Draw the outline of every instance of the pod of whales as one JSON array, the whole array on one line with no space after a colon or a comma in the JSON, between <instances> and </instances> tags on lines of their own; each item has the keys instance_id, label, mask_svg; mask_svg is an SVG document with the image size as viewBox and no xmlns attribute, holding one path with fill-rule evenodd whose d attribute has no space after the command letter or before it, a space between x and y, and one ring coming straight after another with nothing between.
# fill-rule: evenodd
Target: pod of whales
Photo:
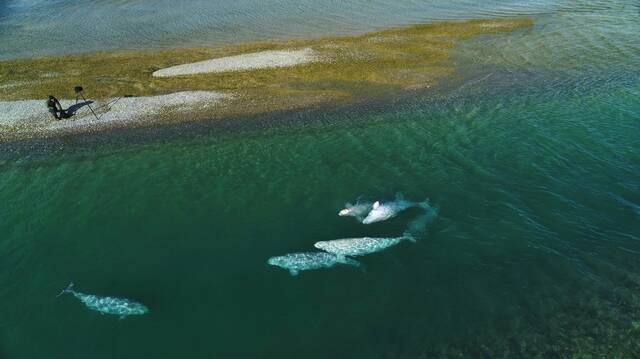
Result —
<instances>
[{"instance_id":1,"label":"pod of whales","mask_svg":"<svg viewBox=\"0 0 640 359\"><path fill-rule=\"evenodd\" d=\"M403 235L396 237L371 237L349 238L315 242L314 247L325 252L313 252L293 253L269 258L267 263L288 270L292 276L298 275L300 271L330 268L338 264L342 264L359 267L360 263L348 257L362 256L371 254L385 250L407 240L414 242L416 237L425 232L427 227L438 215L438 208L430 206L428 200L421 202L413 202L405 200L399 193L395 200L382 203L378 201L373 203L358 201L354 204L347 203L344 209L339 211L338 216L350 216L354 217L364 224L379 222L392 218L408 208L417 207L423 209L424 213L410 221Z\"/></svg>"},{"instance_id":2,"label":"pod of whales","mask_svg":"<svg viewBox=\"0 0 640 359\"><path fill-rule=\"evenodd\" d=\"M361 267L361 263L349 257L362 256L376 253L397 245L406 240L415 242L415 236L425 231L428 224L432 222L438 215L438 209L429 205L428 201L420 202L410 202L397 195L394 201L382 203L378 201L373 203L357 201L355 205L347 203L344 209L338 212L339 216L353 216L364 224L379 222L386 220L411 207L420 207L426 212L412 220L402 236L394 237L369 237L347 238L315 242L314 247L325 252L309 252L291 253L280 256L275 256L268 259L267 264L288 270L292 276L296 276L302 271L314 270L333 267L339 264L355 267ZM86 294L73 290L75 284L71 283L59 293L58 297L64 294L71 294L81 302L89 309L104 314L120 316L120 320L133 315L144 315L150 311L144 304L129 299L123 298Z\"/></svg>"},{"instance_id":3,"label":"pod of whales","mask_svg":"<svg viewBox=\"0 0 640 359\"><path fill-rule=\"evenodd\" d=\"M144 305L138 302L124 298L110 297L105 297L82 293L73 290L74 284L70 283L67 287L60 292L58 296L65 294L71 294L83 303L87 308L101 313L102 314L117 315L122 319L128 316L135 315L142 315L148 313L149 309Z\"/></svg>"}]
</instances>

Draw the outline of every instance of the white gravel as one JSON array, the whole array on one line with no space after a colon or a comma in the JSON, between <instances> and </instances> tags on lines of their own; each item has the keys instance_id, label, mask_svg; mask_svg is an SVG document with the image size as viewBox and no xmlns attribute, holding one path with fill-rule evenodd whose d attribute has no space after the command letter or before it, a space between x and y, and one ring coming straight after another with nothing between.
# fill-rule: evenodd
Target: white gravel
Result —
<instances>
[{"instance_id":1,"label":"white gravel","mask_svg":"<svg viewBox=\"0 0 640 359\"><path fill-rule=\"evenodd\" d=\"M45 98L41 100L3 101L0 101L0 125L9 126L24 123L31 123L40 121L47 118L48 114ZM69 100L62 100L61 105L65 108L69 106ZM72 100L71 104L74 103Z\"/></svg>"},{"instance_id":2,"label":"white gravel","mask_svg":"<svg viewBox=\"0 0 640 359\"><path fill-rule=\"evenodd\" d=\"M216 73L257 69L287 67L314 62L320 60L317 55L310 47L305 49L295 50L266 51L219 58L192 63L174 66L158 70L153 73L153 77L167 77L187 75L207 73Z\"/></svg>"},{"instance_id":3,"label":"white gravel","mask_svg":"<svg viewBox=\"0 0 640 359\"><path fill-rule=\"evenodd\" d=\"M104 103L96 102L91 105L98 115L98 119L92 114L88 106L81 107L73 117L56 121L48 113L45 100L4 101L0 101L0 131L12 129L15 131L27 133L36 132L45 134L58 132L64 130L111 127L115 124L124 124L143 121L148 118L176 111L187 112L210 108L216 105L222 100L232 96L218 92L204 91L186 91L164 95L145 97L126 97L118 99L113 99ZM76 100L60 100L61 104L65 109L74 104Z\"/></svg>"}]
</instances>

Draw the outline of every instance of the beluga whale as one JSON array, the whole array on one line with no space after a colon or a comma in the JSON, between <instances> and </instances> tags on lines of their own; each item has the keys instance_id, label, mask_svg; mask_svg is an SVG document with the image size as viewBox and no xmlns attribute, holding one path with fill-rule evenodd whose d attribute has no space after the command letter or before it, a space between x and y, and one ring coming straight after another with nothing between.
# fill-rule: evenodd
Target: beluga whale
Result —
<instances>
[{"instance_id":1,"label":"beluga whale","mask_svg":"<svg viewBox=\"0 0 640 359\"><path fill-rule=\"evenodd\" d=\"M405 240L407 240L415 242L415 239L409 235L405 235L400 237L378 238L368 237L339 239L327 241L320 241L313 244L317 248L333 254L337 255L339 260L346 260L345 256L361 256L382 251L398 244Z\"/></svg>"},{"instance_id":2,"label":"beluga whale","mask_svg":"<svg viewBox=\"0 0 640 359\"><path fill-rule=\"evenodd\" d=\"M105 297L78 292L73 289L74 285L72 282L58 294L58 297L64 294L71 294L83 303L88 308L103 314L116 315L123 319L128 316L137 315L143 315L149 312L149 310L144 304L125 298L109 297Z\"/></svg>"},{"instance_id":3,"label":"beluga whale","mask_svg":"<svg viewBox=\"0 0 640 359\"><path fill-rule=\"evenodd\" d=\"M416 207L421 207L425 209L430 208L428 200L421 202L414 202L405 200L399 193L394 201L386 202L382 203L379 201L374 202L371 210L368 214L362 221L363 224L369 224L387 220L396 216L401 212L409 208Z\"/></svg>"},{"instance_id":4,"label":"beluga whale","mask_svg":"<svg viewBox=\"0 0 640 359\"><path fill-rule=\"evenodd\" d=\"M325 268L330 268L338 264L343 264L356 267L360 267L360 263L355 260L338 256L334 254L322 252L304 252L300 253L292 253L281 256L272 257L268 259L267 264L279 267L288 270L292 276L298 275L300 271L313 270Z\"/></svg>"},{"instance_id":5,"label":"beluga whale","mask_svg":"<svg viewBox=\"0 0 640 359\"><path fill-rule=\"evenodd\" d=\"M428 208L424 208L425 212L421 215L418 216L411 221L409 223L406 230L404 236L419 237L425 233L430 223L434 221L437 217L439 213L439 208L436 206L429 206Z\"/></svg>"},{"instance_id":6,"label":"beluga whale","mask_svg":"<svg viewBox=\"0 0 640 359\"><path fill-rule=\"evenodd\" d=\"M345 208L339 211L338 216L351 216L357 218L361 222L365 217L372 209L373 203L369 202L363 202L357 201L356 204L346 203Z\"/></svg>"}]
</instances>

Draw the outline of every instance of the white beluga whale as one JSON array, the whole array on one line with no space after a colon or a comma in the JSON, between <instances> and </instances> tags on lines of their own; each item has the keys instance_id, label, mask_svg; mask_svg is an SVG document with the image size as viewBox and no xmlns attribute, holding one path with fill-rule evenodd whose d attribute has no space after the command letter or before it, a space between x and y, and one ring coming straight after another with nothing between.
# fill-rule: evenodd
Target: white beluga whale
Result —
<instances>
[{"instance_id":1,"label":"white beluga whale","mask_svg":"<svg viewBox=\"0 0 640 359\"><path fill-rule=\"evenodd\" d=\"M384 221L394 217L406 209L418 206L426 209L429 208L428 200L423 202L414 202L403 199L401 195L397 195L395 201L386 202L382 203L379 201L374 202L371 210L368 214L362 221L363 224L369 224Z\"/></svg>"},{"instance_id":2,"label":"white beluga whale","mask_svg":"<svg viewBox=\"0 0 640 359\"><path fill-rule=\"evenodd\" d=\"M378 252L398 244L405 240L416 241L411 235L406 235L401 237L377 238L368 237L339 239L327 241L321 241L314 244L315 247L338 256L339 260L344 260L346 256L361 256Z\"/></svg>"},{"instance_id":3,"label":"white beluga whale","mask_svg":"<svg viewBox=\"0 0 640 359\"><path fill-rule=\"evenodd\" d=\"M304 252L302 253L293 253L269 258L267 262L271 265L279 267L288 270L292 276L298 275L300 271L312 270L332 267L337 264L343 264L357 267L361 266L359 262L348 258L342 258L334 254L322 252Z\"/></svg>"},{"instance_id":4,"label":"white beluga whale","mask_svg":"<svg viewBox=\"0 0 640 359\"><path fill-rule=\"evenodd\" d=\"M120 316L120 319L133 315L142 315L148 313L149 309L144 305L138 302L125 298L109 297L105 297L82 293L73 290L74 284L70 283L58 296L65 294L71 294L83 303L89 309L105 314Z\"/></svg>"},{"instance_id":5,"label":"white beluga whale","mask_svg":"<svg viewBox=\"0 0 640 359\"><path fill-rule=\"evenodd\" d=\"M345 208L339 211L338 216L350 216L354 217L360 221L362 221L365 217L372 209L373 203L369 202L359 202L359 201L354 204L349 203L345 204Z\"/></svg>"}]
</instances>

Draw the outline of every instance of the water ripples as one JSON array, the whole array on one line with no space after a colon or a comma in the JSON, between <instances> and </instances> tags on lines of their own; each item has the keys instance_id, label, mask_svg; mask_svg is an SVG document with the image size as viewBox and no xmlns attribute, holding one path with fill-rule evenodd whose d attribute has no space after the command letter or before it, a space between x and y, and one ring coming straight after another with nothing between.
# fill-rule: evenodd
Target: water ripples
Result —
<instances>
[{"instance_id":1,"label":"water ripples","mask_svg":"<svg viewBox=\"0 0 640 359\"><path fill-rule=\"evenodd\" d=\"M148 356L155 346L138 343L143 331L117 337L137 339L114 346L112 330L60 331L49 344L31 334L56 323L59 314L76 327L95 329L95 318L69 314L45 295L73 276L97 285L126 281L147 291L166 303L144 328L153 342L165 342L183 356L197 330L177 332L163 325L180 320L191 328L202 328L208 344L213 331L216 347L231 353L250 342L252 350L273 350L273 345L310 321L320 322L276 353L291 357L290 344L308 351L309 343L332 341L327 326L352 347L382 349L379 353L397 354L397 338L413 338L400 344L413 349L432 345L436 336L468 340L473 329L499 337L528 335L541 320L560 327L552 335L559 337L567 326L571 332L604 333L612 323L628 323L634 316L620 299L634 298L637 287L640 207L640 83L637 26L638 7L629 2L536 2L523 5L493 1L483 10L470 1L449 5L444 1L359 2L271 2L267 4L247 0L221 4L217 13L209 2L195 1L177 8L179 15L199 6L210 9L188 21L168 16L160 1L157 15L149 16L139 1L78 1L73 4L61 0L54 3L67 10L55 19L73 16L83 28L101 21L112 33L114 47L129 39L130 28L118 28L116 19L80 19L88 4L149 23L165 18L167 44L193 35L195 43L216 37L207 32L229 33L229 38L288 35L282 23L312 31L360 31L377 26L459 16L512 16L513 12L532 13L537 17L535 28L468 41L455 55L463 84L437 92L411 92L383 102L297 113L283 126L255 125L256 131L164 141L102 153L98 147L76 156L69 145L43 159L3 162L0 173L0 250L5 256L0 296L11 310L6 317L12 331L11 351L49 353L70 335L92 344L102 339L128 355ZM390 222L373 230L340 220L333 210L359 195L389 197L399 190L411 198L429 197L441 210L438 219L419 243L373 259L366 276L351 277L341 271L329 271L294 282L264 269L264 259L286 248L304 248L315 239L402 231L405 223ZM392 343L385 343L364 317L371 318L394 330ZM152 47L162 43L151 28L138 34L127 46L148 41ZM14 1L7 6L27 13L46 1ZM338 307L348 316L343 329L321 321L335 316ZM386 6L395 15L362 25ZM341 306L326 306L326 294L341 295ZM494 324L507 316L516 331ZM38 31L47 31L47 15L31 14L45 23ZM248 326L265 335L245 335ZM595 313L601 329L588 320ZM79 353L77 346L68 345L71 355ZM566 318L578 314L578 326ZM388 309L377 317L381 303ZM250 18L250 27L237 21ZM288 318L285 326L276 319Z\"/></svg>"},{"instance_id":2,"label":"water ripples","mask_svg":"<svg viewBox=\"0 0 640 359\"><path fill-rule=\"evenodd\" d=\"M606 6L596 6L578 1L534 1L525 3L507 0L478 3L471 1L425 1L407 0L393 2L383 1L358 1L340 2L331 0L313 1L300 1L284 0L267 2L255 0L243 0L214 2L202 0L177 3L169 0L156 1L152 4L137 0L81 0L33 1L13 0L4 3L0 9L0 58L28 57L48 54L78 52L106 49L127 49L217 45L225 43L259 40L347 34L369 31L385 27L441 20L543 15L563 11L605 11Z\"/></svg>"}]
</instances>

